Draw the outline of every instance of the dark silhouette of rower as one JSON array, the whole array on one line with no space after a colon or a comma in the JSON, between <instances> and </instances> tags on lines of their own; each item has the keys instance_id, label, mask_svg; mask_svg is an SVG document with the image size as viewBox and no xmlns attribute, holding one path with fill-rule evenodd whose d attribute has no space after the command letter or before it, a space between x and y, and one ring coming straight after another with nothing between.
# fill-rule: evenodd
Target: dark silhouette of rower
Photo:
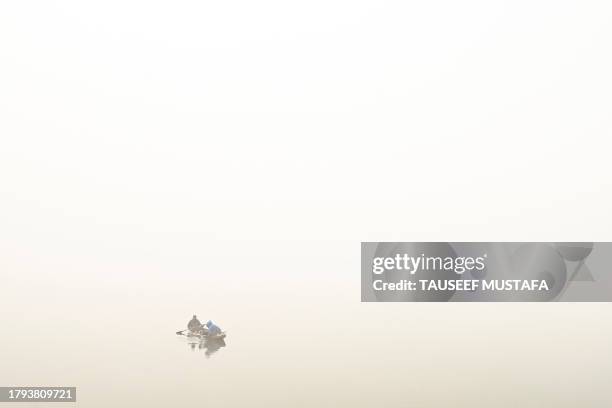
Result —
<instances>
[{"instance_id":1,"label":"dark silhouette of rower","mask_svg":"<svg viewBox=\"0 0 612 408\"><path fill-rule=\"evenodd\" d=\"M192 319L189 322L187 326L190 331L196 331L201 330L202 326L201 322L198 320L196 315L193 315Z\"/></svg>"}]
</instances>

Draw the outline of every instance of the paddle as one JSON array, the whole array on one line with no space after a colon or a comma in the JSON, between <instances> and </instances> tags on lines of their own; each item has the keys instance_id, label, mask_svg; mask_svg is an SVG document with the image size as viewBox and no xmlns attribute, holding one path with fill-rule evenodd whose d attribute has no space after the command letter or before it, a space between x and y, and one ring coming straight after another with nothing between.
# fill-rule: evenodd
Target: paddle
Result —
<instances>
[{"instance_id":1,"label":"paddle","mask_svg":"<svg viewBox=\"0 0 612 408\"><path fill-rule=\"evenodd\" d=\"M183 329L185 330L177 331L176 334L179 335L183 335L184 333L185 332L191 330L189 329Z\"/></svg>"}]
</instances>

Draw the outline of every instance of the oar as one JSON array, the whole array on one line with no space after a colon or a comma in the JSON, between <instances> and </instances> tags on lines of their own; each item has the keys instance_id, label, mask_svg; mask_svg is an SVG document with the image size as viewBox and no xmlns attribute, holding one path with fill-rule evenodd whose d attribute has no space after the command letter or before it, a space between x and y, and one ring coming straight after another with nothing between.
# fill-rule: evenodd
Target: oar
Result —
<instances>
[{"instance_id":1,"label":"oar","mask_svg":"<svg viewBox=\"0 0 612 408\"><path fill-rule=\"evenodd\" d=\"M183 329L185 330L177 331L176 334L179 335L183 335L185 331L189 331L191 329Z\"/></svg>"}]
</instances>

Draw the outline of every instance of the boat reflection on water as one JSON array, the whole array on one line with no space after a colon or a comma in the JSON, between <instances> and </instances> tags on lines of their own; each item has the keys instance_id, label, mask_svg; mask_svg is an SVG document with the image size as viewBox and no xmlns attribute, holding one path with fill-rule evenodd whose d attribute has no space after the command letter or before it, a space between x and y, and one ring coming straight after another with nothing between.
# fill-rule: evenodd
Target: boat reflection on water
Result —
<instances>
[{"instance_id":1,"label":"boat reflection on water","mask_svg":"<svg viewBox=\"0 0 612 408\"><path fill-rule=\"evenodd\" d=\"M192 351L196 350L205 352L206 357L209 357L215 353L220 349L226 346L225 340L222 338L212 338L196 336L188 336L188 344Z\"/></svg>"}]
</instances>

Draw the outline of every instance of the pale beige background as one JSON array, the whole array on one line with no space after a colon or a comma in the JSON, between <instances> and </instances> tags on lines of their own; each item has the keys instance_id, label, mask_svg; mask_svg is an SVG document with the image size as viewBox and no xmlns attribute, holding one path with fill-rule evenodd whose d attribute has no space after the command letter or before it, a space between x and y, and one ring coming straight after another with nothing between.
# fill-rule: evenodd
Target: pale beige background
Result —
<instances>
[{"instance_id":1,"label":"pale beige background","mask_svg":"<svg viewBox=\"0 0 612 408\"><path fill-rule=\"evenodd\" d=\"M199 406L460 407L609 407L612 403L608 384L612 371L610 304L360 304L359 241L501 241L610 241L612 201L608 142L611 131L612 57L609 51L612 9L608 1L405 1L124 2L43 1L2 2L0 9L0 385L77 385L80 407L195 405ZM194 312L217 321L229 332L227 346L208 359L174 335Z\"/></svg>"}]
</instances>

